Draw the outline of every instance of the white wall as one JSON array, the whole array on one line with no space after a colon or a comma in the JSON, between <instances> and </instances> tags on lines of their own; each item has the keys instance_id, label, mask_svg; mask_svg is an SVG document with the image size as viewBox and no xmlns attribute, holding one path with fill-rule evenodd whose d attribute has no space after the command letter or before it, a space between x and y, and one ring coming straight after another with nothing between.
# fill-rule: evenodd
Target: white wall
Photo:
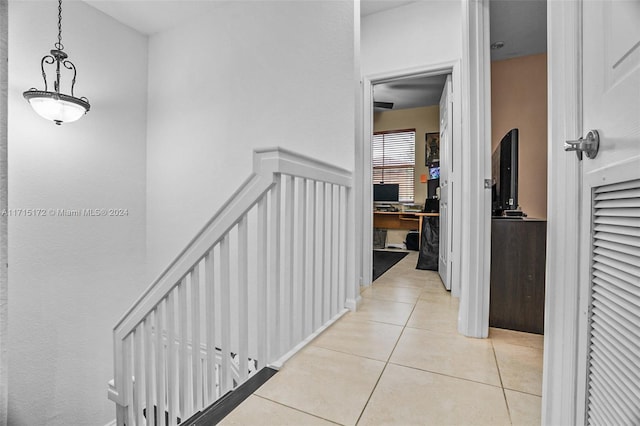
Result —
<instances>
[{"instance_id":1,"label":"white wall","mask_svg":"<svg viewBox=\"0 0 640 426\"><path fill-rule=\"evenodd\" d=\"M461 35L461 2L453 0L423 0L403 6L366 16L361 21L361 38L362 72L366 76L398 70L403 70L426 65L459 60L462 54Z\"/></svg>"},{"instance_id":2,"label":"white wall","mask_svg":"<svg viewBox=\"0 0 640 426\"><path fill-rule=\"evenodd\" d=\"M454 99L457 93L461 93L460 66L462 55L462 2L454 0L423 0L366 16L361 20L361 54L363 85L365 91L371 91L371 82L384 78L417 73L436 68L450 68L454 63L453 80ZM366 192L370 186L370 141L366 135L372 131L373 125L368 117L370 105L364 105L365 110L362 119L365 136L359 143L356 176ZM371 208L372 196L365 193L365 200L357 214L361 219L356 230L356 238L361 244L366 254L371 246L372 219ZM460 170L461 152L461 102L455 102L454 106L453 143L453 155L454 169ZM457 238L451 242L453 264L452 269L452 294L458 296L459 268L455 251L460 245ZM363 285L370 284L371 257L365 254L358 264ZM454 191L452 203L460 206L461 191ZM460 228L460 218L458 214L452 219L453 227ZM370 101L370 93L364 93L364 99ZM451 180L459 178L451 174Z\"/></svg>"},{"instance_id":3,"label":"white wall","mask_svg":"<svg viewBox=\"0 0 640 426\"><path fill-rule=\"evenodd\" d=\"M179 28L152 36L149 44L148 182L148 256L151 274L155 276L169 263L248 176L252 168L252 152L255 148L281 146L349 169L353 169L354 135L354 33L353 2L332 1L266 2L235 2L222 6L216 14L203 17Z\"/></svg>"},{"instance_id":4,"label":"white wall","mask_svg":"<svg viewBox=\"0 0 640 426\"><path fill-rule=\"evenodd\" d=\"M119 24L82 2L65 2L63 14L63 44L78 70L76 96L87 96L93 106L89 114L76 123L57 126L37 116L22 97L22 92L32 87L43 88L39 62L56 40L57 3L50 1L11 1L9 7L9 206L13 209L46 209L121 208L129 210L126 217L9 217L9 425L103 425L115 417L114 404L106 399L107 381L113 377L111 330L119 318L147 284L141 277L144 273L145 227L145 143L147 44L146 38Z\"/></svg>"}]
</instances>

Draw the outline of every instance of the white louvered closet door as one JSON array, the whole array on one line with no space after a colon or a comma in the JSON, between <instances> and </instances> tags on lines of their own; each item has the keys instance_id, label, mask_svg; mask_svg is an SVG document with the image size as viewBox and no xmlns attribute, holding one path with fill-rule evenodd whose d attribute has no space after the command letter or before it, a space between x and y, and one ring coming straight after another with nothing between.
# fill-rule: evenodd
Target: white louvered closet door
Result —
<instances>
[{"instance_id":1,"label":"white louvered closet door","mask_svg":"<svg viewBox=\"0 0 640 426\"><path fill-rule=\"evenodd\" d=\"M606 425L640 425L640 179L593 188L593 253L591 287L591 308L589 326L587 387L587 423Z\"/></svg>"},{"instance_id":2,"label":"white louvered closet door","mask_svg":"<svg viewBox=\"0 0 640 426\"><path fill-rule=\"evenodd\" d=\"M575 219L580 221L580 319L577 423L592 425L640 425L640 24L640 0L593 0L581 3L582 11L582 136L586 136L590 130L597 130L600 136L600 150L595 158L590 159L585 155L581 163L581 210Z\"/></svg>"}]
</instances>

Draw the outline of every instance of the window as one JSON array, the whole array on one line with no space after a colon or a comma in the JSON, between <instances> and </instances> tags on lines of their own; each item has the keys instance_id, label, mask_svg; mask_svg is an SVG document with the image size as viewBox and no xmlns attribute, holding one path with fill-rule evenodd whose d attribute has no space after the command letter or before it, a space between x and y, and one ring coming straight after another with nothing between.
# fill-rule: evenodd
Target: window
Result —
<instances>
[{"instance_id":1,"label":"window","mask_svg":"<svg viewBox=\"0 0 640 426\"><path fill-rule=\"evenodd\" d=\"M414 202L415 151L415 129L409 130L401 130L375 133L373 139L372 148L373 170L373 183L395 183L399 184L399 198L401 202Z\"/></svg>"}]
</instances>

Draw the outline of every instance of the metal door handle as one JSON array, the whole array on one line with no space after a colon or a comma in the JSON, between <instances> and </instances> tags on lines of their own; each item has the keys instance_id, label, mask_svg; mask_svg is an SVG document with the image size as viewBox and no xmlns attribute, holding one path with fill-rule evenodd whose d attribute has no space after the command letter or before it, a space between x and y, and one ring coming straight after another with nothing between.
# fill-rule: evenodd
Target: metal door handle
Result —
<instances>
[{"instance_id":1,"label":"metal door handle","mask_svg":"<svg viewBox=\"0 0 640 426\"><path fill-rule=\"evenodd\" d=\"M599 135L597 130L590 130L585 138L580 138L579 140L569 141L564 142L564 151L576 151L579 160L582 160L582 155L583 151L586 154L587 158L592 159L596 157L599 149Z\"/></svg>"}]
</instances>

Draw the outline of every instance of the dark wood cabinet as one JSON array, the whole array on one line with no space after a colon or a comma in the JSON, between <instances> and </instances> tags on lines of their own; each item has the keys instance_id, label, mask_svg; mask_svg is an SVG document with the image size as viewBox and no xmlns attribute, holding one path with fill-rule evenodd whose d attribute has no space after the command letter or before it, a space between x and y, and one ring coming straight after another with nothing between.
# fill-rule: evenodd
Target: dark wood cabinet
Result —
<instances>
[{"instance_id":1,"label":"dark wood cabinet","mask_svg":"<svg viewBox=\"0 0 640 426\"><path fill-rule=\"evenodd\" d=\"M491 234L491 271L490 294L490 312L489 325L493 327L543 334L544 328L545 277L546 245L546 220L513 218L515 219L492 219Z\"/></svg>"}]
</instances>

